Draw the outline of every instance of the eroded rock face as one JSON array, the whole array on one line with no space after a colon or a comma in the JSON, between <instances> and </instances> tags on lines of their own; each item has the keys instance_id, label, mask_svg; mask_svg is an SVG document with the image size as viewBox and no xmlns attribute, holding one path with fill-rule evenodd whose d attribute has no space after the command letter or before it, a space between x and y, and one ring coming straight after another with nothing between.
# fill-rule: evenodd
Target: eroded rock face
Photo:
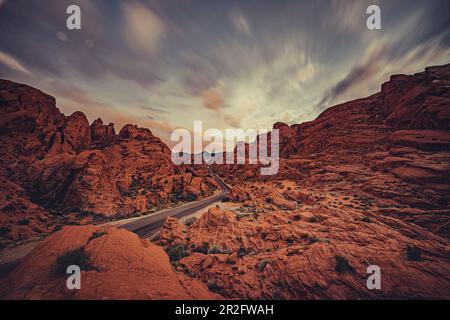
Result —
<instances>
[{"instance_id":1,"label":"eroded rock face","mask_svg":"<svg viewBox=\"0 0 450 320\"><path fill-rule=\"evenodd\" d=\"M6 245L57 227L55 221L42 218L42 214L34 215L34 211L51 213L57 216L72 214L63 222L76 221L86 217L123 217L151 212L184 201L194 200L211 195L218 187L205 166L175 166L171 160L171 150L149 130L132 125L126 125L116 136L113 124L104 125L101 119L94 121L90 126L84 113L76 112L68 117L61 114L55 104L54 98L28 86L0 79L0 161L0 176L4 183L0 192L3 197L1 211L4 228L0 234L0 244ZM7 185L13 185L22 191L10 196ZM37 209L29 210L29 217L23 217L24 209L30 206ZM29 219L28 227L19 224L19 220ZM186 175L191 176L187 181Z\"/></svg>"},{"instance_id":2,"label":"eroded rock face","mask_svg":"<svg viewBox=\"0 0 450 320\"><path fill-rule=\"evenodd\" d=\"M91 136L90 127L86 116L81 112L75 112L67 118L64 124L63 128L64 138L74 151L79 152L90 147L91 141Z\"/></svg>"},{"instance_id":3,"label":"eroded rock face","mask_svg":"<svg viewBox=\"0 0 450 320\"><path fill-rule=\"evenodd\" d=\"M115 138L116 136L114 125L114 124L110 123L109 125L104 125L102 120L99 118L92 123L90 128L91 132L91 139L93 144L97 143L106 142L107 142Z\"/></svg>"},{"instance_id":4,"label":"eroded rock face","mask_svg":"<svg viewBox=\"0 0 450 320\"><path fill-rule=\"evenodd\" d=\"M449 202L450 182L448 178L450 170L450 65L427 68L425 72L412 75L399 75L391 77L390 81L382 85L381 92L366 98L360 99L329 108L313 121L297 125L288 126L282 123L276 123L273 127L280 130L280 169L276 176L260 176L259 166L247 165L243 166L233 165L215 166L215 170L231 184L241 186L243 181L270 181L289 180L298 182L303 188L318 189L325 193L336 190L378 198L386 205L399 207L380 211L416 223L446 238L450 237L449 221L442 218L443 212L450 211ZM400 207L411 213L396 212ZM245 192L238 192L240 198L244 197Z\"/></svg>"},{"instance_id":5,"label":"eroded rock face","mask_svg":"<svg viewBox=\"0 0 450 320\"><path fill-rule=\"evenodd\" d=\"M280 167L278 175L261 177L258 165L214 165L214 170L232 186L228 211L215 210L204 213L203 217L188 227L177 226L173 220L170 228L163 228L165 241L162 245L170 249L172 233L183 228L177 241L183 244L188 252L178 263L185 271L206 283L213 281L215 289L227 298L273 299L344 299L449 298L450 242L450 182L449 178L450 166L450 65L428 68L424 72L410 76L405 75L393 76L389 82L383 85L380 93L327 109L316 120L298 125L275 124L274 128L280 130ZM371 264L380 266L383 278L382 290L372 291L366 288L367 268ZM207 252L213 246L222 250L218 253ZM213 221L227 221L220 224Z\"/></svg>"},{"instance_id":6,"label":"eroded rock face","mask_svg":"<svg viewBox=\"0 0 450 320\"><path fill-rule=\"evenodd\" d=\"M173 221L165 225L161 233L167 240L172 232L177 245L183 244L186 249L186 257L179 260L178 265L182 270L205 283L214 283L214 290L227 298L252 299L381 299L448 298L448 274L450 267L448 260L448 245L444 240L418 228L411 228L405 223L392 228L386 220L369 220L355 210L331 210L324 207L315 206L308 209L288 211L270 211L257 217L253 214L244 215L213 208L203 214L201 218L189 227L175 226ZM368 290L366 286L368 265L378 265L382 272L382 290ZM411 261L407 253L408 247L419 248L423 255L421 261ZM168 249L175 244L165 244ZM186 231L179 233L180 228Z\"/></svg>"},{"instance_id":7,"label":"eroded rock face","mask_svg":"<svg viewBox=\"0 0 450 320\"><path fill-rule=\"evenodd\" d=\"M0 293L1 299L178 299L219 299L219 295L209 292L206 285L183 274L174 271L164 250L144 240L139 239L136 235L125 230L112 228L103 229L93 226L67 227L49 237L27 256L23 262L2 282ZM57 259L68 252L84 247L84 251L89 257L88 262L81 274L82 286L80 290L68 290L66 285L67 275L57 273L58 267L66 270L67 266L58 264Z\"/></svg>"},{"instance_id":8,"label":"eroded rock face","mask_svg":"<svg viewBox=\"0 0 450 320\"><path fill-rule=\"evenodd\" d=\"M174 218L169 218L161 231L158 242L174 255L177 274L188 274L227 298L278 299L378 299L449 298L450 185L449 94L449 66L429 68L421 74L395 76L375 95L326 109L316 120L298 125L274 124L280 131L281 154L279 175L261 177L258 166L242 165L213 166L215 171L232 187L227 209L211 208L189 227L182 225ZM65 139L64 125L67 119L52 108L53 99L33 89L2 82L1 97L3 126L0 132L2 140L16 138L2 147L1 173L4 177L2 207L3 220L14 226L31 209L36 215L29 224L5 233L9 240L28 237L34 228L48 228L46 209L50 207L68 211L83 211L108 215L112 212L124 215L174 203L180 199L193 200L211 193L215 183L204 166L172 166L166 146L149 131L127 124L118 135L109 134L100 122L90 127L92 142L89 148L78 151ZM22 279L23 274L12 274L14 281L7 285L15 291L2 291L8 297L32 297L41 294ZM373 291L366 288L367 268L370 264L380 266L382 274L382 289ZM47 292L61 292L58 282L46 273L41 285L52 284ZM27 108L26 98L40 107L26 116L20 110ZM123 297L106 286L98 292L105 296ZM139 293L146 292L141 283L146 280L134 275L131 282L138 282ZM126 287L126 297L141 297L134 288ZM90 249L101 237L86 244L87 232L80 243ZM138 246L122 249L142 258L135 251ZM120 241L136 243L136 239L123 238L120 230ZM104 268L115 264L104 256ZM86 275L95 284L94 272L89 270ZM58 246L54 238L47 246ZM16 124L23 131L15 133ZM24 267L13 272L26 272ZM128 267L121 264L116 270ZM88 295L73 298L92 298Z\"/></svg>"}]
</instances>

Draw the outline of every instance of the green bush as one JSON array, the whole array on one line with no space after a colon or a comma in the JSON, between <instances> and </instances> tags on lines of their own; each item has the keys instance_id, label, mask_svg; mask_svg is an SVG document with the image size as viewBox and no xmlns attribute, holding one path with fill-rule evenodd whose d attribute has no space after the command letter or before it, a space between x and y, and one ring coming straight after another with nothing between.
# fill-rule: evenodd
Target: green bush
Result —
<instances>
[{"instance_id":1,"label":"green bush","mask_svg":"<svg viewBox=\"0 0 450 320\"><path fill-rule=\"evenodd\" d=\"M348 261L345 257L337 255L338 256L335 256L336 263L335 270L340 273L349 272L353 272L355 271L354 267L350 265Z\"/></svg>"},{"instance_id":2,"label":"green bush","mask_svg":"<svg viewBox=\"0 0 450 320\"><path fill-rule=\"evenodd\" d=\"M228 251L223 249L223 247L219 245L213 245L209 248L208 253L209 254L223 254L228 253Z\"/></svg>"},{"instance_id":3,"label":"green bush","mask_svg":"<svg viewBox=\"0 0 450 320\"><path fill-rule=\"evenodd\" d=\"M408 245L406 249L407 259L411 261L421 261L422 259L422 253L420 248Z\"/></svg>"},{"instance_id":4,"label":"green bush","mask_svg":"<svg viewBox=\"0 0 450 320\"><path fill-rule=\"evenodd\" d=\"M212 292L218 292L220 291L220 287L218 286L216 281L214 280L209 280L207 283L207 285L208 289Z\"/></svg>"},{"instance_id":5,"label":"green bush","mask_svg":"<svg viewBox=\"0 0 450 320\"><path fill-rule=\"evenodd\" d=\"M192 225L197 219L196 217L191 217L187 218L184 222L184 224L188 227Z\"/></svg>"},{"instance_id":6,"label":"green bush","mask_svg":"<svg viewBox=\"0 0 450 320\"><path fill-rule=\"evenodd\" d=\"M29 225L29 223L30 223L28 219L22 219L18 221L18 224L21 225Z\"/></svg>"},{"instance_id":7,"label":"green bush","mask_svg":"<svg viewBox=\"0 0 450 320\"><path fill-rule=\"evenodd\" d=\"M206 254L208 253L209 249L209 243L207 242L203 242L202 245L194 247L192 251L195 252Z\"/></svg>"},{"instance_id":8,"label":"green bush","mask_svg":"<svg viewBox=\"0 0 450 320\"><path fill-rule=\"evenodd\" d=\"M6 227L0 227L0 236L3 236L1 237L5 236L10 233L11 229L12 228Z\"/></svg>"},{"instance_id":9,"label":"green bush","mask_svg":"<svg viewBox=\"0 0 450 320\"><path fill-rule=\"evenodd\" d=\"M188 254L185 246L181 244L170 247L167 251L167 253L171 262L175 262L180 260L185 257L189 255Z\"/></svg>"},{"instance_id":10,"label":"green bush","mask_svg":"<svg viewBox=\"0 0 450 320\"><path fill-rule=\"evenodd\" d=\"M314 237L310 237L310 244L319 243L330 243L331 241L329 239L316 237L317 236L312 236Z\"/></svg>"},{"instance_id":11,"label":"green bush","mask_svg":"<svg viewBox=\"0 0 450 320\"><path fill-rule=\"evenodd\" d=\"M56 266L55 270L58 275L65 275L67 268L71 265L77 265L82 270L87 271L91 270L95 270L95 267L91 263L89 254L84 250L86 249L82 247L77 249L69 251L58 257L56 262Z\"/></svg>"},{"instance_id":12,"label":"green bush","mask_svg":"<svg viewBox=\"0 0 450 320\"><path fill-rule=\"evenodd\" d=\"M240 258L241 258L247 255L248 253L246 249L246 247L245 249L242 245L238 250L237 253L237 257Z\"/></svg>"},{"instance_id":13,"label":"green bush","mask_svg":"<svg viewBox=\"0 0 450 320\"><path fill-rule=\"evenodd\" d=\"M361 221L367 223L371 223L371 219L369 217L365 216L361 218Z\"/></svg>"}]
</instances>

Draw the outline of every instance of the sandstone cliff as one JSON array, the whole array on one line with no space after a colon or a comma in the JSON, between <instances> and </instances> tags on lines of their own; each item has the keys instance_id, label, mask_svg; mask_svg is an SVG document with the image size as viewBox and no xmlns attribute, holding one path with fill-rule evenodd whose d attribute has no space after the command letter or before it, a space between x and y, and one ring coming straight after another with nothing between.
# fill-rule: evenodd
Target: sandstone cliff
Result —
<instances>
[{"instance_id":1,"label":"sandstone cliff","mask_svg":"<svg viewBox=\"0 0 450 320\"><path fill-rule=\"evenodd\" d=\"M126 125L117 136L113 124L104 125L101 119L97 119L90 126L85 115L78 111L66 117L58 109L54 98L31 87L0 79L0 196L0 220L2 226L0 230L0 243L7 244L52 230L59 225L78 223L82 218L123 217L151 212L184 201L188 201L211 195L217 187L215 180L209 178L206 166L176 166L171 162L171 150L148 129L139 128L133 125Z\"/></svg>"}]
</instances>

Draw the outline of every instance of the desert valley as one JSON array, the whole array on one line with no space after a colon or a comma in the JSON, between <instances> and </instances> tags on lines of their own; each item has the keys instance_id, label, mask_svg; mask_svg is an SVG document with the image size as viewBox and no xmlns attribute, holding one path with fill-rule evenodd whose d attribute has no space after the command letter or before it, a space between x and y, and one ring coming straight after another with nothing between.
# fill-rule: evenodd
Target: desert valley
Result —
<instances>
[{"instance_id":1,"label":"desert valley","mask_svg":"<svg viewBox=\"0 0 450 320\"><path fill-rule=\"evenodd\" d=\"M0 80L0 256L11 254L32 243L35 247L0 277L0 299L392 299L450 299L450 65L428 67L425 71L411 75L393 75L376 94L329 108L313 121L294 125L275 123L273 127L280 132L280 167L277 175L263 177L257 165L174 165L171 160L171 149L148 129L126 124L117 134L113 124L104 124L100 118L90 124L82 111L65 116L59 111L54 98L34 88L6 80ZM220 194L219 200L182 218L166 217L162 226L148 239L122 227L120 222L150 216L162 210L211 198ZM66 286L66 266L76 261L82 269L82 290L69 290ZM382 274L380 290L370 290L366 287L367 267L378 265Z\"/></svg>"}]
</instances>

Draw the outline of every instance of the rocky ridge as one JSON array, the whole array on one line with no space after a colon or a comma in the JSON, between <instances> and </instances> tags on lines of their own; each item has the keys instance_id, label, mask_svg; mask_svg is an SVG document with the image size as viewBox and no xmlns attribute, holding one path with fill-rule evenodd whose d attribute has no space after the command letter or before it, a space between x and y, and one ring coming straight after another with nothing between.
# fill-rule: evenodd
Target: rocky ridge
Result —
<instances>
[{"instance_id":1,"label":"rocky ridge","mask_svg":"<svg viewBox=\"0 0 450 320\"><path fill-rule=\"evenodd\" d=\"M148 129L140 128L134 125L125 125L117 135L113 124L104 125L101 119L97 119L90 126L83 112L76 112L69 116L63 115L58 109L54 98L31 87L0 79L0 172L1 178L0 199L1 225L0 234L1 244L5 245L53 230L67 223L85 223L106 218L118 218L147 213L182 202L209 196L218 188L214 179L210 177L206 166L177 166L172 163L170 149Z\"/></svg>"}]
</instances>

